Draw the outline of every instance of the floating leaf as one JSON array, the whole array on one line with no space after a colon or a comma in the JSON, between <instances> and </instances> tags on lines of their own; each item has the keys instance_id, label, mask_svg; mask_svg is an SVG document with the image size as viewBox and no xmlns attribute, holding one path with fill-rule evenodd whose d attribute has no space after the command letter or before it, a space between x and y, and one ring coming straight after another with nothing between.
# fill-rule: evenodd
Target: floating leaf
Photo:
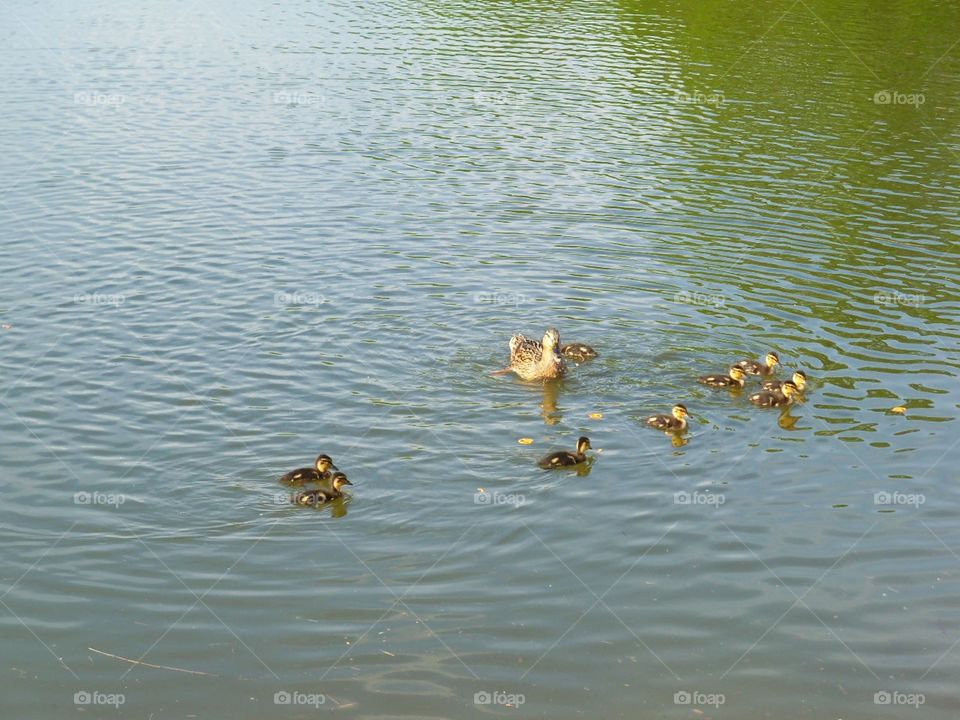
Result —
<instances>
[{"instance_id":1,"label":"floating leaf","mask_svg":"<svg viewBox=\"0 0 960 720\"><path fill-rule=\"evenodd\" d=\"M519 444L525 445L529 445L533 444L534 440L531 438L520 438L518 441Z\"/></svg>"},{"instance_id":2,"label":"floating leaf","mask_svg":"<svg viewBox=\"0 0 960 720\"><path fill-rule=\"evenodd\" d=\"M593 412L589 414L589 419L599 420L603 418L603 414L600 412Z\"/></svg>"},{"instance_id":3,"label":"floating leaf","mask_svg":"<svg viewBox=\"0 0 960 720\"><path fill-rule=\"evenodd\" d=\"M904 406L897 406L890 409L890 412L898 414L906 414L907 410L908 409Z\"/></svg>"}]
</instances>

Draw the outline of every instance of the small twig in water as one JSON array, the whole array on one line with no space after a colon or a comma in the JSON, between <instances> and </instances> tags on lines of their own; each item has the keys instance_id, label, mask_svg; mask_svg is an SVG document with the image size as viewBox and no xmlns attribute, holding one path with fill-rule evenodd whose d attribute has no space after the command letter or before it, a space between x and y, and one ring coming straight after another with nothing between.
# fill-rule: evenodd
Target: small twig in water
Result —
<instances>
[{"instance_id":1,"label":"small twig in water","mask_svg":"<svg viewBox=\"0 0 960 720\"><path fill-rule=\"evenodd\" d=\"M88 650L105 656L121 660L130 663L158 669L161 669L180 672L197 675L206 676L219 677L210 673L168 666L153 664L132 659L109 653L90 647L88 647Z\"/></svg>"}]
</instances>

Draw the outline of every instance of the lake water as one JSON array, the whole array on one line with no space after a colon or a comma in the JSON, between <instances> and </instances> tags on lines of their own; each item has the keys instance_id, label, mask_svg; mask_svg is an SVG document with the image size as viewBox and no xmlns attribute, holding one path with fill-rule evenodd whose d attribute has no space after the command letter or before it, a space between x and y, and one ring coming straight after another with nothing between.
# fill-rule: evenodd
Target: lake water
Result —
<instances>
[{"instance_id":1,"label":"lake water","mask_svg":"<svg viewBox=\"0 0 960 720\"><path fill-rule=\"evenodd\" d=\"M957 409L960 402L959 8L952 2L499 2L273 3L180 2L48 4L12 0L1 7L3 105L0 443L3 465L0 702L4 717L307 718L331 711L357 718L954 718L960 711L960 552ZM745 396L698 386L695 377L771 350L812 378L804 402L784 413L753 408ZM489 374L504 365L512 332L539 336L548 325L602 353L553 388ZM318 511L290 507L276 477L327 451L353 480L352 499ZM572 447L581 433L593 439L590 473L542 473L534 461L549 450ZM678 402L691 408L691 431L679 441L643 427L642 418Z\"/></svg>"}]
</instances>

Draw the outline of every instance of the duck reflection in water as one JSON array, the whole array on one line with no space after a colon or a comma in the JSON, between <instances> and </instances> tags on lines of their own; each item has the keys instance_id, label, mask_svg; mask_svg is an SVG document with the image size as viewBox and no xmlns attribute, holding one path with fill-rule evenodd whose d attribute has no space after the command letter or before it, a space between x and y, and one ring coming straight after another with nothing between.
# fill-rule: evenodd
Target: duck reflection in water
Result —
<instances>
[{"instance_id":1,"label":"duck reflection in water","mask_svg":"<svg viewBox=\"0 0 960 720\"><path fill-rule=\"evenodd\" d=\"M541 414L546 424L551 426L556 425L561 422L563 415L562 411L558 405L558 400L560 389L560 381L549 381L542 384L542 391Z\"/></svg>"},{"instance_id":2,"label":"duck reflection in water","mask_svg":"<svg viewBox=\"0 0 960 720\"><path fill-rule=\"evenodd\" d=\"M330 515L331 519L337 519L345 517L348 512L347 506L349 506L350 498L345 496L329 504Z\"/></svg>"},{"instance_id":3,"label":"duck reflection in water","mask_svg":"<svg viewBox=\"0 0 960 720\"><path fill-rule=\"evenodd\" d=\"M796 430L801 429L796 427L796 424L800 418L791 414L792 405L789 405L784 408L779 417L778 422L779 427L785 430Z\"/></svg>"}]
</instances>

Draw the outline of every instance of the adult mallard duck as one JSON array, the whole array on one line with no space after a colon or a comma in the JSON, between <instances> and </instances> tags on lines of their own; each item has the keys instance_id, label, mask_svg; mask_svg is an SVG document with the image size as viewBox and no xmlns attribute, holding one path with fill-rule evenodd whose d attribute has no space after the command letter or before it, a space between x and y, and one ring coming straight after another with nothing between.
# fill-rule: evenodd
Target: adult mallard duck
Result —
<instances>
[{"instance_id":1,"label":"adult mallard duck","mask_svg":"<svg viewBox=\"0 0 960 720\"><path fill-rule=\"evenodd\" d=\"M586 450L591 449L590 440L585 436L581 436L577 443L576 452L562 451L554 452L542 458L538 462L538 466L543 469L553 469L578 465L586 461Z\"/></svg>"},{"instance_id":2,"label":"adult mallard duck","mask_svg":"<svg viewBox=\"0 0 960 720\"><path fill-rule=\"evenodd\" d=\"M565 362L559 352L560 344L560 334L555 328L549 328L545 333L541 342L529 339L520 334L514 335L509 342L510 352L510 369L524 380L548 380L562 377L566 369Z\"/></svg>"},{"instance_id":3,"label":"adult mallard duck","mask_svg":"<svg viewBox=\"0 0 960 720\"><path fill-rule=\"evenodd\" d=\"M791 380L796 387L798 391L803 391L807 384L807 378L804 372L800 370L793 373ZM774 380L767 381L762 384L762 389L780 391L785 381Z\"/></svg>"},{"instance_id":4,"label":"adult mallard duck","mask_svg":"<svg viewBox=\"0 0 960 720\"><path fill-rule=\"evenodd\" d=\"M331 489L318 489L299 492L292 497L292 503L303 506L316 506L325 504L337 499L343 497L342 487L346 485L352 485L353 483L349 481L344 473L338 472L333 476Z\"/></svg>"},{"instance_id":5,"label":"adult mallard duck","mask_svg":"<svg viewBox=\"0 0 960 720\"><path fill-rule=\"evenodd\" d=\"M687 418L689 414L687 408L681 404L677 404L672 408L671 415L657 415L646 418L645 422L648 426L662 430L675 432L687 429Z\"/></svg>"},{"instance_id":6,"label":"adult mallard duck","mask_svg":"<svg viewBox=\"0 0 960 720\"><path fill-rule=\"evenodd\" d=\"M582 343L570 343L563 345L560 349L560 354L564 357L579 363L598 357L598 352L592 347Z\"/></svg>"},{"instance_id":7,"label":"adult mallard duck","mask_svg":"<svg viewBox=\"0 0 960 720\"><path fill-rule=\"evenodd\" d=\"M315 466L296 469L287 473L280 478L280 482L285 484L296 485L330 480L337 469L334 465L332 459L327 454L320 454L315 461Z\"/></svg>"},{"instance_id":8,"label":"adult mallard duck","mask_svg":"<svg viewBox=\"0 0 960 720\"><path fill-rule=\"evenodd\" d=\"M791 381L785 381L781 386L781 390L765 390L750 396L749 399L752 403L761 407L779 407L791 404L794 400L798 391L797 386Z\"/></svg>"},{"instance_id":9,"label":"adult mallard duck","mask_svg":"<svg viewBox=\"0 0 960 720\"><path fill-rule=\"evenodd\" d=\"M734 364L743 369L748 375L760 375L765 376L773 374L780 362L778 355L774 352L768 352L765 356L763 363L753 360L743 360Z\"/></svg>"},{"instance_id":10,"label":"adult mallard duck","mask_svg":"<svg viewBox=\"0 0 960 720\"><path fill-rule=\"evenodd\" d=\"M700 383L714 387L725 387L744 388L746 373L741 367L734 365L729 370L728 375L711 375L703 376L698 379Z\"/></svg>"}]
</instances>

